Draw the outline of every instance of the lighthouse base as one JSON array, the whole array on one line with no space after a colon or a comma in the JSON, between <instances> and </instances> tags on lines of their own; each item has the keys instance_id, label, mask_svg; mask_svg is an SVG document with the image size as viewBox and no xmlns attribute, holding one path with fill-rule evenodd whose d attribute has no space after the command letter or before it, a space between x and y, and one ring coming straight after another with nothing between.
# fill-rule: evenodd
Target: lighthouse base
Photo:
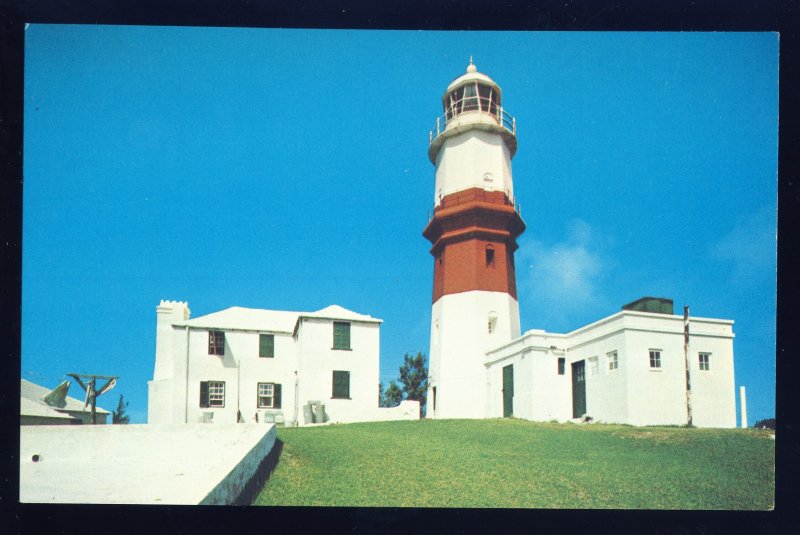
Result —
<instances>
[{"instance_id":1,"label":"lighthouse base","mask_svg":"<svg viewBox=\"0 0 800 535\"><path fill-rule=\"evenodd\" d=\"M520 336L520 330L518 306L516 299L504 292L471 291L461 293L444 295L433 304L432 315L427 418L487 418L487 387L486 352Z\"/></svg>"}]
</instances>

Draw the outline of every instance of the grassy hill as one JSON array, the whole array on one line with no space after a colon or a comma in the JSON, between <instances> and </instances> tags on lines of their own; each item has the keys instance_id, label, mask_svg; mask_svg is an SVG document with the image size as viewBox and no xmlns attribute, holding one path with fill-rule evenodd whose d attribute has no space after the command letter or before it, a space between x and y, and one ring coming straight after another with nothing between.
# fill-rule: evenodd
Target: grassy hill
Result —
<instances>
[{"instance_id":1,"label":"grassy hill","mask_svg":"<svg viewBox=\"0 0 800 535\"><path fill-rule=\"evenodd\" d=\"M507 418L503 420L429 420L336 425L323 427L278 429L282 448L277 466L254 504L263 505L558 508L771 509L774 502L774 441L769 438L770 432L738 429L724 430L537 423Z\"/></svg>"}]
</instances>

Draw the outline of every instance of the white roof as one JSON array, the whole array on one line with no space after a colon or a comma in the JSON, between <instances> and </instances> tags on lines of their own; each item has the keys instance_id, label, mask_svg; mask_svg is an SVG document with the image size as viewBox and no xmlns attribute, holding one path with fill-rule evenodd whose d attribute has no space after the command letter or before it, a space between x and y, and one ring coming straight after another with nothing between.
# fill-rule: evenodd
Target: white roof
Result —
<instances>
[{"instance_id":1,"label":"white roof","mask_svg":"<svg viewBox=\"0 0 800 535\"><path fill-rule=\"evenodd\" d=\"M225 330L230 329L282 332L291 333L301 312L282 311L246 308L242 307L232 307L182 322L173 323L176 325L186 325L193 327Z\"/></svg>"},{"instance_id":2,"label":"white roof","mask_svg":"<svg viewBox=\"0 0 800 535\"><path fill-rule=\"evenodd\" d=\"M472 59L470 57L470 64L467 66L466 73L461 75L453 80L448 86L445 95L457 86L468 81L480 81L496 87L499 92L500 88L498 84L488 76L477 71L477 67L472 63Z\"/></svg>"},{"instance_id":3,"label":"white roof","mask_svg":"<svg viewBox=\"0 0 800 535\"><path fill-rule=\"evenodd\" d=\"M382 320L354 312L337 305L332 305L315 312L302 312L282 311L237 307L233 307L185 321L173 323L173 325L194 327L208 329L233 330L245 330L293 333L298 322L302 318L316 318L381 323Z\"/></svg>"},{"instance_id":4,"label":"white roof","mask_svg":"<svg viewBox=\"0 0 800 535\"><path fill-rule=\"evenodd\" d=\"M26 416L30 416L56 418L71 420L73 417L65 413L57 411L43 403L38 402L21 396L20 410L20 414Z\"/></svg>"},{"instance_id":5,"label":"white roof","mask_svg":"<svg viewBox=\"0 0 800 535\"><path fill-rule=\"evenodd\" d=\"M334 304L315 312L309 313L303 313L301 317L308 318L315 318L357 321L366 322L381 323L381 320L368 315L359 314Z\"/></svg>"},{"instance_id":6,"label":"white roof","mask_svg":"<svg viewBox=\"0 0 800 535\"><path fill-rule=\"evenodd\" d=\"M21 378L21 415L59 417L49 413L52 412L63 414L59 411L77 411L79 412L84 410L84 401L67 395L65 399L66 405L63 407L51 407L44 402L43 398L52 390ZM110 412L97 406L95 411L99 414L110 414ZM26 410L32 411L36 410L38 412L26 412ZM34 409L34 406L39 406L39 409Z\"/></svg>"}]
</instances>

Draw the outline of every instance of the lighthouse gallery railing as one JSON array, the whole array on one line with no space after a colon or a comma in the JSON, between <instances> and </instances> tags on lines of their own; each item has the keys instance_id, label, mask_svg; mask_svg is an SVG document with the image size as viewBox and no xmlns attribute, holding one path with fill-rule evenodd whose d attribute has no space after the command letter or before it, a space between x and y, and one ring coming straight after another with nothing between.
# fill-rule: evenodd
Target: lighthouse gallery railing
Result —
<instances>
[{"instance_id":1,"label":"lighthouse gallery railing","mask_svg":"<svg viewBox=\"0 0 800 535\"><path fill-rule=\"evenodd\" d=\"M449 107L447 112L437 117L436 122L429 134L429 143L432 143L447 128L447 121L466 113L482 113L494 117L498 124L511 133L516 136L516 122L514 117L506 111L502 106L498 107L495 102L483 97L469 96L455 102Z\"/></svg>"}]
</instances>

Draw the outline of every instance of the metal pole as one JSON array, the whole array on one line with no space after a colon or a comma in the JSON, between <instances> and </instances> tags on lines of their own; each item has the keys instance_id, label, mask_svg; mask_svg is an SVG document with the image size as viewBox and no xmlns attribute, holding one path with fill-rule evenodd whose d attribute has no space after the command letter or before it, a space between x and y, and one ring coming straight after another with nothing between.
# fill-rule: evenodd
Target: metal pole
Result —
<instances>
[{"instance_id":1,"label":"metal pole","mask_svg":"<svg viewBox=\"0 0 800 535\"><path fill-rule=\"evenodd\" d=\"M746 397L745 386L740 386L740 399L741 421L741 428L747 428L747 416Z\"/></svg>"},{"instance_id":2,"label":"metal pole","mask_svg":"<svg viewBox=\"0 0 800 535\"><path fill-rule=\"evenodd\" d=\"M693 423L692 415L691 398L690 368L689 357L689 306L684 306L684 346L686 375L686 394L687 416L687 423L688 427L692 427Z\"/></svg>"},{"instance_id":3,"label":"metal pole","mask_svg":"<svg viewBox=\"0 0 800 535\"><path fill-rule=\"evenodd\" d=\"M96 423L96 391L92 391L91 408L91 412L92 424L95 425ZM92 383L94 384L95 380L94 376L92 379Z\"/></svg>"}]
</instances>

